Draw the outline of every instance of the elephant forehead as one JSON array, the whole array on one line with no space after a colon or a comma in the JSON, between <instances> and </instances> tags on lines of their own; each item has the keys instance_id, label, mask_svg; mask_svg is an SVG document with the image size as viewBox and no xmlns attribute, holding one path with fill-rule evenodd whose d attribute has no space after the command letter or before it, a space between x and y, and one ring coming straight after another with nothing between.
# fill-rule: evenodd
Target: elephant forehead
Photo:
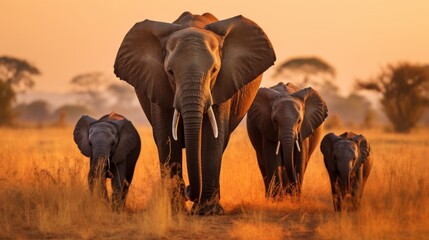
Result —
<instances>
[{"instance_id":1,"label":"elephant forehead","mask_svg":"<svg viewBox=\"0 0 429 240\"><path fill-rule=\"evenodd\" d=\"M115 135L116 135L117 131L117 130L113 125L113 124L105 122L99 122L94 124L93 124L89 130L89 134L102 133L109 133Z\"/></svg>"},{"instance_id":2,"label":"elephant forehead","mask_svg":"<svg viewBox=\"0 0 429 240\"><path fill-rule=\"evenodd\" d=\"M184 47L199 48L204 48L208 47L212 49L218 48L219 44L220 38L213 33L209 31L204 29L192 28L187 28L173 33L167 43L167 47L170 51L177 46L180 45Z\"/></svg>"},{"instance_id":3,"label":"elephant forehead","mask_svg":"<svg viewBox=\"0 0 429 240\"><path fill-rule=\"evenodd\" d=\"M302 106L299 101L298 101L291 97L285 96L283 96L279 98L274 102L273 107L275 110L283 112L283 111L288 113L296 115L296 117L300 116L300 111L301 113Z\"/></svg>"},{"instance_id":4,"label":"elephant forehead","mask_svg":"<svg viewBox=\"0 0 429 240\"><path fill-rule=\"evenodd\" d=\"M353 155L357 154L357 146L353 141L347 140L340 140L336 142L334 146L334 150L336 153L337 154L349 154L355 156Z\"/></svg>"}]
</instances>

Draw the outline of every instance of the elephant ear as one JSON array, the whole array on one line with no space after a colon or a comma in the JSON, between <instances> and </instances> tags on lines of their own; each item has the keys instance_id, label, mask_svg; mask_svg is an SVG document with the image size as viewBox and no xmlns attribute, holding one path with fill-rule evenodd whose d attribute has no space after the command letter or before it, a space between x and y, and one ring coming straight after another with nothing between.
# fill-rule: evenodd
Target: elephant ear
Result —
<instances>
[{"instance_id":1,"label":"elephant ear","mask_svg":"<svg viewBox=\"0 0 429 240\"><path fill-rule=\"evenodd\" d=\"M271 117L272 108L271 105L271 98L272 98L279 94L279 93L274 90L267 88L260 88L251 106L248 111L247 116L247 120L257 127L258 129L264 137L273 141L278 142L277 138L273 138L273 136L277 136L277 132L274 127Z\"/></svg>"},{"instance_id":2,"label":"elephant ear","mask_svg":"<svg viewBox=\"0 0 429 240\"><path fill-rule=\"evenodd\" d=\"M322 140L320 145L320 149L324 157L332 157L332 151L334 142L335 142L340 139L341 139L340 137L331 132L327 134L326 134Z\"/></svg>"},{"instance_id":3,"label":"elephant ear","mask_svg":"<svg viewBox=\"0 0 429 240\"><path fill-rule=\"evenodd\" d=\"M352 173L356 173L368 157L370 153L370 146L367 141L365 137L362 135L357 135L350 139L352 140L356 143L359 149L359 155L357 161L356 161L352 170Z\"/></svg>"},{"instance_id":4,"label":"elephant ear","mask_svg":"<svg viewBox=\"0 0 429 240\"><path fill-rule=\"evenodd\" d=\"M93 123L97 121L97 120L93 118L86 115L83 115L78 121L75 126L73 134L74 140L82 154L87 157L91 157L92 149L89 143L89 126Z\"/></svg>"},{"instance_id":5,"label":"elephant ear","mask_svg":"<svg viewBox=\"0 0 429 240\"><path fill-rule=\"evenodd\" d=\"M320 149L323 155L324 159L325 166L327 169L330 176L332 180L333 176L332 174L335 172L335 163L333 160L333 151L332 153L334 143L341 138L331 132L331 133L326 134L322 140L320 145Z\"/></svg>"},{"instance_id":6,"label":"elephant ear","mask_svg":"<svg viewBox=\"0 0 429 240\"><path fill-rule=\"evenodd\" d=\"M221 54L221 68L219 72L214 86L212 92L214 103L219 104L229 99L244 86L252 81L263 73L267 69L274 64L276 57L270 41L262 29L257 24L246 18L240 15L235 17L209 24L204 27L224 38Z\"/></svg>"},{"instance_id":7,"label":"elephant ear","mask_svg":"<svg viewBox=\"0 0 429 240\"><path fill-rule=\"evenodd\" d=\"M114 121L114 124L117 124L119 127L119 140L113 155L112 158L112 162L117 163L124 161L129 153L134 149L140 145L141 143L139 135L137 131L129 120L123 119L125 120Z\"/></svg>"},{"instance_id":8,"label":"elephant ear","mask_svg":"<svg viewBox=\"0 0 429 240\"><path fill-rule=\"evenodd\" d=\"M328 110L326 104L320 95L313 89L311 87L300 90L291 95L300 99L304 102L304 107L305 109L303 121L301 127L301 133L302 139L309 137L313 132L316 129L322 124L328 115Z\"/></svg>"},{"instance_id":9,"label":"elephant ear","mask_svg":"<svg viewBox=\"0 0 429 240\"><path fill-rule=\"evenodd\" d=\"M168 78L164 70L163 47L165 39L172 33L180 29L181 25L168 23L145 20L134 25L125 36L117 54L114 66L114 72L118 78L127 82L135 88L138 95L140 94L146 96L150 101L162 106L168 107L172 105L174 95L169 83Z\"/></svg>"}]
</instances>

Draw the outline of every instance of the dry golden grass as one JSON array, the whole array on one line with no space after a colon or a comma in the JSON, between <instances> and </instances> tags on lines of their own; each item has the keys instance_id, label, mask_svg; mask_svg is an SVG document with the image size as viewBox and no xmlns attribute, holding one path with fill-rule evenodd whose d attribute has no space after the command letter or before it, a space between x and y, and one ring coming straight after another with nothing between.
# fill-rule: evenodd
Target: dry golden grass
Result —
<instances>
[{"instance_id":1,"label":"dry golden grass","mask_svg":"<svg viewBox=\"0 0 429 240\"><path fill-rule=\"evenodd\" d=\"M180 215L172 215L166 191L160 179L158 160L150 129L139 128L142 139L142 150L128 197L126 211L122 213L113 213L105 202L89 194L86 177L88 169L88 160L80 154L72 139L72 129L0 129L0 238L20 238L143 239L189 239L286 239L425 239L429 233L429 130L420 130L408 135L387 134L377 130L363 132L371 143L374 155L374 165L365 190L362 208L360 212L336 214L333 210L328 177L319 151L315 152L307 170L303 187L303 195L300 203L266 201L264 197L262 179L257 166L255 156L244 128L240 127L233 135L224 157L221 175L221 201L228 213L224 216L204 217Z\"/></svg>"}]
</instances>

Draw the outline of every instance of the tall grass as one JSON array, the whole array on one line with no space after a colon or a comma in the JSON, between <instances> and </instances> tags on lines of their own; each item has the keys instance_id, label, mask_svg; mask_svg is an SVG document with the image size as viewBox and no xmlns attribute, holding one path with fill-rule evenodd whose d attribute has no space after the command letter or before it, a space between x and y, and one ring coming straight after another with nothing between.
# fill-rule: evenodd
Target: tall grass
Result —
<instances>
[{"instance_id":1,"label":"tall grass","mask_svg":"<svg viewBox=\"0 0 429 240\"><path fill-rule=\"evenodd\" d=\"M173 238L177 239L192 238L280 239L285 238L360 239L424 239L429 232L429 160L429 130L423 129L408 135L387 134L376 130L360 132L365 134L372 146L374 164L365 189L361 211L353 213L334 213L332 203L328 176L323 164L322 156L317 149L310 162L304 180L301 202L282 201L274 202L265 199L262 178L256 163L255 155L244 128L240 127L233 135L224 156L221 175L221 201L226 211L226 216L202 217L172 214L165 183L160 178L156 148L149 128L138 129L142 139L142 150L127 199L126 211L119 213L112 212L110 206L102 198L90 195L87 182L88 160L80 154L72 138L72 129L0 129L0 238Z\"/></svg>"}]
</instances>

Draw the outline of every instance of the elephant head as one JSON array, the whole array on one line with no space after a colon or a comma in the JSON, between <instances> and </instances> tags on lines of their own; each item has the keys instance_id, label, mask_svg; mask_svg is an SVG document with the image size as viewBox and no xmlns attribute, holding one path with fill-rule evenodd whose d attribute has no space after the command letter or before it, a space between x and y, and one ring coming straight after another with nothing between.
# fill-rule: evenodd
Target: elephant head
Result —
<instances>
[{"instance_id":1,"label":"elephant head","mask_svg":"<svg viewBox=\"0 0 429 240\"><path fill-rule=\"evenodd\" d=\"M218 138L217 122L211 105L220 104L228 100L244 86L259 76L275 62L275 56L271 44L264 32L258 25L242 16L219 21L212 14L194 15L186 11L173 23L167 23L148 20L135 24L126 35L118 52L114 67L116 76L134 86L137 94L145 97L161 107L174 110L172 126L172 137L177 140L177 131L179 118L183 119L188 172L191 189L189 198L194 201L200 200L202 188L201 150L202 124L204 114L208 114L214 137Z\"/></svg>"},{"instance_id":2,"label":"elephant head","mask_svg":"<svg viewBox=\"0 0 429 240\"><path fill-rule=\"evenodd\" d=\"M138 133L134 129L131 122L120 115L112 113L97 120L89 116L85 115L80 118L77 123L74 130L74 140L83 155L90 158L90 167L89 178L90 188L92 192L94 186L93 181L94 179L105 178L108 169L110 169L110 165L119 163L125 160L128 154L135 148L139 141Z\"/></svg>"},{"instance_id":3,"label":"elephant head","mask_svg":"<svg viewBox=\"0 0 429 240\"><path fill-rule=\"evenodd\" d=\"M297 88L291 83L286 84L280 83L271 88L261 88L254 102L255 107L251 107L248 116L252 116L249 120L253 122L259 129L264 138L277 143L276 154L280 154L287 173L289 182L295 186L298 182L297 169L302 169L302 141L310 136L323 122L327 115L327 107L323 99L316 91L311 88L307 88L297 91Z\"/></svg>"},{"instance_id":4,"label":"elephant head","mask_svg":"<svg viewBox=\"0 0 429 240\"><path fill-rule=\"evenodd\" d=\"M361 135L357 135L351 132L346 132L338 136L333 133L330 133L325 136L322 141L320 147L323 154L326 167L330 174L338 173L340 180L339 185L342 196L349 196L351 192L351 180L368 157L370 152L370 148L365 138Z\"/></svg>"}]
</instances>

